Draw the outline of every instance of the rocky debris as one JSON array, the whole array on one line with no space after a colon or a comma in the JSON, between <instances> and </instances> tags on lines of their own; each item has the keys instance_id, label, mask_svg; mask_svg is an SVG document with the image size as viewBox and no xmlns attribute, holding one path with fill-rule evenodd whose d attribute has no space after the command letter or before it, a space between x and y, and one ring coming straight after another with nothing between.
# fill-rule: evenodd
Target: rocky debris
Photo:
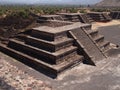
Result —
<instances>
[{"instance_id":1,"label":"rocky debris","mask_svg":"<svg viewBox=\"0 0 120 90\"><path fill-rule=\"evenodd\" d=\"M34 77L29 76L27 73L20 70L16 67L12 65L6 61L2 58L0 58L0 90L52 90L52 88L48 85L42 81L34 78Z\"/></svg>"},{"instance_id":2,"label":"rocky debris","mask_svg":"<svg viewBox=\"0 0 120 90\"><path fill-rule=\"evenodd\" d=\"M4 78L0 78L0 90L15 90L15 89L6 83L3 79Z\"/></svg>"}]
</instances>

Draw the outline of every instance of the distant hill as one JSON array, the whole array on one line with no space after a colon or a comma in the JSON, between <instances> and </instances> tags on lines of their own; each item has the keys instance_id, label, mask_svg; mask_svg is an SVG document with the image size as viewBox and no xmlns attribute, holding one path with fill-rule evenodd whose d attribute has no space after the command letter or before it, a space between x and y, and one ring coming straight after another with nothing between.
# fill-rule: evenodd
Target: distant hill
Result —
<instances>
[{"instance_id":1,"label":"distant hill","mask_svg":"<svg viewBox=\"0 0 120 90\"><path fill-rule=\"evenodd\" d=\"M96 6L108 6L117 7L115 6L120 7L120 0L102 0L102 1L96 4Z\"/></svg>"}]
</instances>

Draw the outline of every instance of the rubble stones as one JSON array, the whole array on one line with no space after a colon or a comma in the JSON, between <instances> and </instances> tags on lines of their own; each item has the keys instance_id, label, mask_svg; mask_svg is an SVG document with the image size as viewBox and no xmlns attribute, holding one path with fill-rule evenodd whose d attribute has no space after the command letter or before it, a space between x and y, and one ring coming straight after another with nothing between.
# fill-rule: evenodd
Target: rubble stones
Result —
<instances>
[{"instance_id":1,"label":"rubble stones","mask_svg":"<svg viewBox=\"0 0 120 90\"><path fill-rule=\"evenodd\" d=\"M44 83L43 81L39 80L36 79L30 76L26 73L20 70L16 67L12 65L3 59L0 59L0 90L52 90L51 87Z\"/></svg>"}]
</instances>

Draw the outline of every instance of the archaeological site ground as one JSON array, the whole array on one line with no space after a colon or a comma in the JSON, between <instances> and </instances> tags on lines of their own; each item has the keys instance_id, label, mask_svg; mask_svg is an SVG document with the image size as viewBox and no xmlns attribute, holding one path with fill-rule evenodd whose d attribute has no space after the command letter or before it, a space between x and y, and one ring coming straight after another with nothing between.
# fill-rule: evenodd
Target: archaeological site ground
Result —
<instances>
[{"instance_id":1,"label":"archaeological site ground","mask_svg":"<svg viewBox=\"0 0 120 90\"><path fill-rule=\"evenodd\" d=\"M5 13L2 12L0 18L0 56L1 54L0 61L0 90L119 90L120 88L120 47L119 49L120 43L120 13L119 8L111 10L107 8L100 7L94 8L86 7L78 8L71 8L69 7L62 9L59 8L54 10L48 7L45 11L44 9L40 11L31 6L29 9L18 11L14 8L13 11L9 10L4 10L7 12ZM21 8L17 7L18 10ZM3 6L0 7L3 8Z\"/></svg>"}]
</instances>

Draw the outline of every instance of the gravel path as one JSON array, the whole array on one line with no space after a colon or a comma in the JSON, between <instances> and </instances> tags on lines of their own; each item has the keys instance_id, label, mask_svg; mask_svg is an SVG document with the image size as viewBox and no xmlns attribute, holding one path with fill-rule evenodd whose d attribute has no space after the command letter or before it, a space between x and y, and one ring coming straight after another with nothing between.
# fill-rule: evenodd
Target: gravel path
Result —
<instances>
[{"instance_id":1,"label":"gravel path","mask_svg":"<svg viewBox=\"0 0 120 90\"><path fill-rule=\"evenodd\" d=\"M20 70L16 67L12 65L6 61L5 62L4 58L0 58L0 90L52 90L52 88L48 85L43 82L44 81L38 80L28 75L27 73Z\"/></svg>"}]
</instances>

